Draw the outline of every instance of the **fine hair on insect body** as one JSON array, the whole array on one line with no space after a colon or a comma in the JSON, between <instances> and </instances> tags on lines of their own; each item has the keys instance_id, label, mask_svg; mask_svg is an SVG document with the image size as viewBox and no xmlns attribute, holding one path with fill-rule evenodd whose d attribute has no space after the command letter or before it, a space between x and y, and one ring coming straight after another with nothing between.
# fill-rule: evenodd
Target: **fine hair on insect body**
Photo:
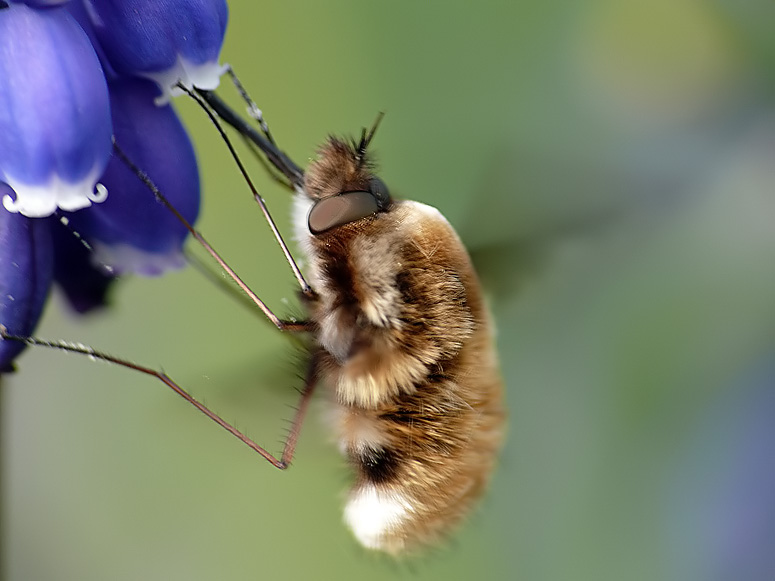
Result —
<instances>
[{"instance_id":1,"label":"fine hair on insect body","mask_svg":"<svg viewBox=\"0 0 775 581\"><path fill-rule=\"evenodd\" d=\"M300 285L300 301L307 314L305 321L284 320L276 316L189 224L189 231L280 331L305 335L309 351L309 362L299 405L281 455L277 458L199 402L164 373L81 346L12 335L2 328L2 337L82 353L153 375L281 470L290 465L308 403L318 382L324 390L339 447L355 474L343 518L363 546L395 554L409 553L439 541L470 512L489 482L504 435L505 413L492 324L474 268L456 232L438 210L415 201L394 199L376 174L370 148L379 120L356 140L328 137L305 172L279 149L259 112L259 131L235 114L214 92L183 89L203 107L223 137L269 223ZM294 235L306 259L304 278L218 119L226 122L259 151L294 192ZM113 151L181 221L186 222L116 143ZM233 77L253 111L258 111Z\"/></svg>"}]
</instances>

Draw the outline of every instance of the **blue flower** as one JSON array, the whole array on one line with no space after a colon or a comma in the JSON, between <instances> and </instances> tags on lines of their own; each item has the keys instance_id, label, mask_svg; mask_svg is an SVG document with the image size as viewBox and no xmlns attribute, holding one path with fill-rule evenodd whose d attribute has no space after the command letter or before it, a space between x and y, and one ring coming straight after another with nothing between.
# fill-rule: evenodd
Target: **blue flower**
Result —
<instances>
[{"instance_id":1,"label":"blue flower","mask_svg":"<svg viewBox=\"0 0 775 581\"><path fill-rule=\"evenodd\" d=\"M181 93L174 86L179 82L190 88L194 86L208 90L216 88L224 68L218 61L228 18L228 8L225 0L83 0L95 32L112 67L119 75L144 77L155 81L164 91L159 103L167 102L169 97Z\"/></svg>"},{"instance_id":2,"label":"blue flower","mask_svg":"<svg viewBox=\"0 0 775 581\"><path fill-rule=\"evenodd\" d=\"M0 210L0 324L6 327L9 333L23 335L32 333L42 312L53 276L53 247L47 221L37 219L31 219L19 214ZM0 372L11 370L11 362L23 350L24 344L7 341L0 341Z\"/></svg>"},{"instance_id":3,"label":"blue flower","mask_svg":"<svg viewBox=\"0 0 775 581\"><path fill-rule=\"evenodd\" d=\"M10 4L0 10L0 180L9 185L14 192L4 194L3 204L7 210L33 217L48 216L57 209L75 210L89 206L99 195L95 194L95 186L106 166L111 150L111 130L107 85L96 55L88 38L64 8L33 9L23 4Z\"/></svg>"},{"instance_id":4,"label":"blue flower","mask_svg":"<svg viewBox=\"0 0 775 581\"><path fill-rule=\"evenodd\" d=\"M171 106L161 104L177 82L212 90L223 68L217 63L228 16L224 0L124 0L111 2L106 0L27 0L13 3L0 1L0 199L4 200L0 213L0 324L16 335L32 334L53 278L79 313L104 305L107 291L117 273L159 274L168 268L183 265L182 250L187 231L120 160L112 157L111 137L191 223L199 210L199 177L193 147ZM0 342L0 371L8 370L23 345ZM44 219L56 212L61 218Z\"/></svg>"},{"instance_id":5,"label":"blue flower","mask_svg":"<svg viewBox=\"0 0 775 581\"><path fill-rule=\"evenodd\" d=\"M166 208L157 202L146 186L121 160L113 157L101 179L110 193L106 201L86 211L73 213L69 218L73 229L90 242L95 251L94 261L110 267L115 274L134 272L146 275L158 275L171 268L183 266L182 247L188 232L181 222ZM138 78L110 82L111 107L116 141L136 165L146 173L163 194L191 224L198 215L200 195L198 170L193 148L181 123L170 105L157 106L153 103L159 89L152 83Z\"/></svg>"}]
</instances>

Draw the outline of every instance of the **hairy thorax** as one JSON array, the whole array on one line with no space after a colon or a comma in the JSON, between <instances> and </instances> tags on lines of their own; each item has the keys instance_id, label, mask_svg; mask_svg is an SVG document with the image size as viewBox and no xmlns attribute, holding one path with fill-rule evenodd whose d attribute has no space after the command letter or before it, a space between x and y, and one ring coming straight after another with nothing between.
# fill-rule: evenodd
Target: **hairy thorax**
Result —
<instances>
[{"instance_id":1,"label":"hairy thorax","mask_svg":"<svg viewBox=\"0 0 775 581\"><path fill-rule=\"evenodd\" d=\"M391 211L351 232L344 228L314 241L310 264L318 298L310 304L312 320L318 324L318 341L325 352L321 358L321 373L335 391L339 403L367 409L376 409L401 394L411 394L428 375L440 372L444 362L452 360L475 331L475 318L468 304L469 298L457 263L468 258L465 254L460 254L456 237L442 216L434 209L416 202L405 201L396 203Z\"/></svg>"}]
</instances>

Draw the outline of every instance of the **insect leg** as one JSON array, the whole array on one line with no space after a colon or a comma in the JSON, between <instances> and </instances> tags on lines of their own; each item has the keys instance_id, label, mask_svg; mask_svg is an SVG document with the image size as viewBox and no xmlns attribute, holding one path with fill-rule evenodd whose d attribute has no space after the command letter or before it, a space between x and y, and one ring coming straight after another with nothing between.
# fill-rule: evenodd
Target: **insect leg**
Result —
<instances>
[{"instance_id":1,"label":"insect leg","mask_svg":"<svg viewBox=\"0 0 775 581\"><path fill-rule=\"evenodd\" d=\"M276 147L276 143L271 133L262 111L253 100L247 92L231 66L227 64L226 73L228 75L240 96L247 105L248 115L258 123L264 135L269 142Z\"/></svg>"},{"instance_id":2,"label":"insect leg","mask_svg":"<svg viewBox=\"0 0 775 581\"><path fill-rule=\"evenodd\" d=\"M290 182L296 188L302 188L304 184L304 172L292 159L247 122L229 107L227 103L211 91L196 89L197 95L202 98L217 116L233 128L244 137L254 143L266 156L270 163L278 169Z\"/></svg>"},{"instance_id":3,"label":"insect leg","mask_svg":"<svg viewBox=\"0 0 775 581\"><path fill-rule=\"evenodd\" d=\"M113 147L115 155L143 182L161 204L165 206L186 228L194 239L206 250L226 273L248 296L278 330L300 332L309 330L309 324L302 322L285 321L276 316L269 308L249 287L225 261L206 240L179 212L163 195L149 177L135 164L130 160L126 154L114 140Z\"/></svg>"},{"instance_id":4,"label":"insect leg","mask_svg":"<svg viewBox=\"0 0 775 581\"><path fill-rule=\"evenodd\" d=\"M278 229L262 197L253 183L245 167L225 131L216 114L200 94L190 90L179 83L178 86L200 105L216 128L227 147L238 168L261 210L291 269L300 287L303 294L309 297L314 296L314 292L304 278L288 247ZM294 187L303 188L303 178L299 183L294 182Z\"/></svg>"},{"instance_id":5,"label":"insect leg","mask_svg":"<svg viewBox=\"0 0 775 581\"><path fill-rule=\"evenodd\" d=\"M288 467L292 461L303 421L310 401L317 382L316 356L315 355L310 362L298 405L287 436L284 445L279 464L274 464L279 468L284 469Z\"/></svg>"},{"instance_id":6,"label":"insect leg","mask_svg":"<svg viewBox=\"0 0 775 581\"><path fill-rule=\"evenodd\" d=\"M300 403L291 426L291 430L287 437L280 460L199 401L163 372L122 359L94 349L88 346L60 341L50 341L30 336L21 336L8 333L6 326L0 325L0 340L9 340L24 343L28 345L46 347L83 355L91 358L108 362L157 378L198 410L227 431L279 469L286 469L290 463L295 449L304 415L315 386L315 376L314 367L311 363L302 394Z\"/></svg>"}]
</instances>

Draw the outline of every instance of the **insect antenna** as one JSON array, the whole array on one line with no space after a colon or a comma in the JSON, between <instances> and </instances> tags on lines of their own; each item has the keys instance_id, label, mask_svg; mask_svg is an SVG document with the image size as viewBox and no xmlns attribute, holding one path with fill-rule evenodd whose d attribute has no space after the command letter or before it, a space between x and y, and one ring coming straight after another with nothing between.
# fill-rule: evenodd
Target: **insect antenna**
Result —
<instances>
[{"instance_id":1,"label":"insect antenna","mask_svg":"<svg viewBox=\"0 0 775 581\"><path fill-rule=\"evenodd\" d=\"M366 151L373 138L380 123L384 116L384 112L379 112L370 130L368 130L364 127L362 131L360 140L356 147L358 165L361 166L365 158Z\"/></svg>"}]
</instances>

